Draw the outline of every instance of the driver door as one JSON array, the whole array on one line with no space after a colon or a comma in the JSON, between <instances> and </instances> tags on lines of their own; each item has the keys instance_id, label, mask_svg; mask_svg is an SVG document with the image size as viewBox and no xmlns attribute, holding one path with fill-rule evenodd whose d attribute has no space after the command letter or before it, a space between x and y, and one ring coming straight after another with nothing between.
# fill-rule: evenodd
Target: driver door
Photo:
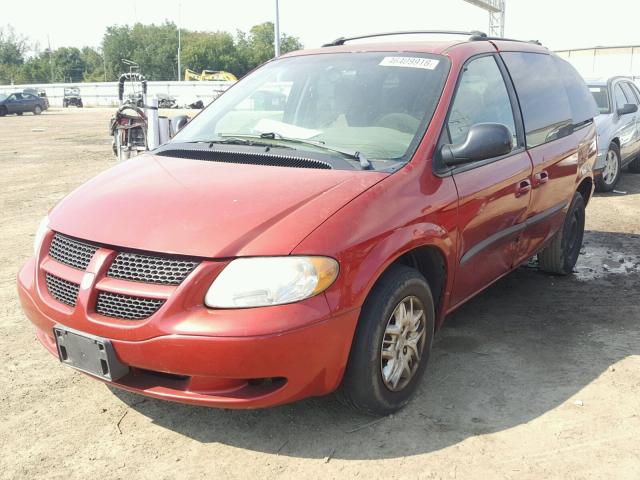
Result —
<instances>
[{"instance_id":1,"label":"driver door","mask_svg":"<svg viewBox=\"0 0 640 480\"><path fill-rule=\"evenodd\" d=\"M530 200L532 163L524 147L524 135L518 109L514 107L516 99L501 61L494 54L472 58L463 69L457 90L451 105L445 132L452 144L463 143L472 125L487 122L504 124L512 131L514 149L506 155L456 167L452 173L459 197L458 212L458 244L457 253L458 263L452 296L452 306L460 304L512 269L519 239L524 227Z\"/></svg>"},{"instance_id":2,"label":"driver door","mask_svg":"<svg viewBox=\"0 0 640 480\"><path fill-rule=\"evenodd\" d=\"M6 104L7 109L7 113L12 114L22 112L21 108L22 108L22 94L11 94L8 98Z\"/></svg>"}]
</instances>

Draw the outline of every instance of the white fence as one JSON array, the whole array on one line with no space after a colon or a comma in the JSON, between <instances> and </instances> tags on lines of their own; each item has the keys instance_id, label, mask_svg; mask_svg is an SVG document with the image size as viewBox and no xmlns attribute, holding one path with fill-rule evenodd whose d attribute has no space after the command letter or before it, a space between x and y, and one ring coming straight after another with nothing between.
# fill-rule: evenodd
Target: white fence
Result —
<instances>
[{"instance_id":1,"label":"white fence","mask_svg":"<svg viewBox=\"0 0 640 480\"><path fill-rule=\"evenodd\" d=\"M620 75L630 77L636 80L640 80L640 46L626 46L622 47L597 47L586 49L567 50L554 52L571 63L583 77L587 78L608 77Z\"/></svg>"},{"instance_id":2,"label":"white fence","mask_svg":"<svg viewBox=\"0 0 640 480\"><path fill-rule=\"evenodd\" d=\"M118 106L118 82L97 82L95 83L69 83L14 85L0 85L0 94L7 94L28 88L45 89L51 106L61 106L65 88L79 87L84 106ZM184 81L148 81L147 86L147 93L149 97L161 93L176 97L178 106L183 106L198 100L202 100L205 106L235 82L217 81L188 82ZM125 96L133 91L131 84L128 81L125 85Z\"/></svg>"}]
</instances>

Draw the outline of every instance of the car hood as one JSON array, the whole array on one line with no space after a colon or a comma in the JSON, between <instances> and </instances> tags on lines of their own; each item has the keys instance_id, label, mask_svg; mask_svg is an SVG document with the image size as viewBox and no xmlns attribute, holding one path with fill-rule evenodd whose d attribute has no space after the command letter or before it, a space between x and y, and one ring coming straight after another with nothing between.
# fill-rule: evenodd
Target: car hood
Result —
<instances>
[{"instance_id":1,"label":"car hood","mask_svg":"<svg viewBox=\"0 0 640 480\"><path fill-rule=\"evenodd\" d=\"M384 178L389 173L313 169L234 164L182 159L145 154L125 162L97 176L68 195L50 213L49 228L67 235L104 244L142 250L212 258L259 255L288 255L306 236L345 204Z\"/></svg>"}]
</instances>

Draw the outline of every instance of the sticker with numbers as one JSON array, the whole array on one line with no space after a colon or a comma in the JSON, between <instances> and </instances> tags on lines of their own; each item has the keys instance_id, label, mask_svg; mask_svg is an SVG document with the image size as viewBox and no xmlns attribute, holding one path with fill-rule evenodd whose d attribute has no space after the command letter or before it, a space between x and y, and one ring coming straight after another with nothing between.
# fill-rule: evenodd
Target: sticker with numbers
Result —
<instances>
[{"instance_id":1,"label":"sticker with numbers","mask_svg":"<svg viewBox=\"0 0 640 480\"><path fill-rule=\"evenodd\" d=\"M432 70L436 68L440 61L438 60L420 57L409 57L392 56L386 57L378 64L384 66L401 67L416 68Z\"/></svg>"}]
</instances>

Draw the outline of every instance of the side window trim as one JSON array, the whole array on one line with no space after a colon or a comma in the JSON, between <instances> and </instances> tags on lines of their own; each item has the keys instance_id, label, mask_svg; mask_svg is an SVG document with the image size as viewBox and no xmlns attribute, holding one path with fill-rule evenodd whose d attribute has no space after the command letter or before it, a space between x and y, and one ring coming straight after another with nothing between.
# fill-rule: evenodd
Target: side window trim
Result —
<instances>
[{"instance_id":1,"label":"side window trim","mask_svg":"<svg viewBox=\"0 0 640 480\"><path fill-rule=\"evenodd\" d=\"M511 78L498 53L496 52L488 52L475 55L467 59L462 66L447 110L447 114L440 132L433 157L432 168L434 174L439 177L444 177L481 167L485 165L499 161L521 152L525 150L524 142L524 123L521 114L519 102ZM438 160L440 149L444 143L444 137L451 138L448 129L449 117L461 83L462 78L469 64L475 60L489 56L494 58L500 72L508 94L510 102L516 130L516 137L519 143L507 154L502 156L476 162L466 164L454 167L442 168Z\"/></svg>"},{"instance_id":2,"label":"side window trim","mask_svg":"<svg viewBox=\"0 0 640 480\"><path fill-rule=\"evenodd\" d=\"M631 82L628 82L628 86L633 93L636 98L638 104L640 105L640 91L635 83Z\"/></svg>"},{"instance_id":3,"label":"side window trim","mask_svg":"<svg viewBox=\"0 0 640 480\"><path fill-rule=\"evenodd\" d=\"M526 148L526 143L523 117L519 98L516 91L511 76L502 58L499 54L495 54L496 61L501 72L511 103L516 129L516 133L518 144L514 149L515 150L519 148Z\"/></svg>"},{"instance_id":4,"label":"side window trim","mask_svg":"<svg viewBox=\"0 0 640 480\"><path fill-rule=\"evenodd\" d=\"M625 82L621 82L622 88L628 101L637 105L640 103L637 96L634 91L633 86L632 88L632 83L628 81L623 81Z\"/></svg>"},{"instance_id":5,"label":"side window trim","mask_svg":"<svg viewBox=\"0 0 640 480\"><path fill-rule=\"evenodd\" d=\"M616 89L620 89L620 91L625 99L626 99L626 102L630 102L622 86L622 82L618 82L614 84L613 88L613 92L615 103L616 109L618 109L624 107L624 103L623 105L619 105L618 102L617 94L616 93Z\"/></svg>"}]
</instances>

